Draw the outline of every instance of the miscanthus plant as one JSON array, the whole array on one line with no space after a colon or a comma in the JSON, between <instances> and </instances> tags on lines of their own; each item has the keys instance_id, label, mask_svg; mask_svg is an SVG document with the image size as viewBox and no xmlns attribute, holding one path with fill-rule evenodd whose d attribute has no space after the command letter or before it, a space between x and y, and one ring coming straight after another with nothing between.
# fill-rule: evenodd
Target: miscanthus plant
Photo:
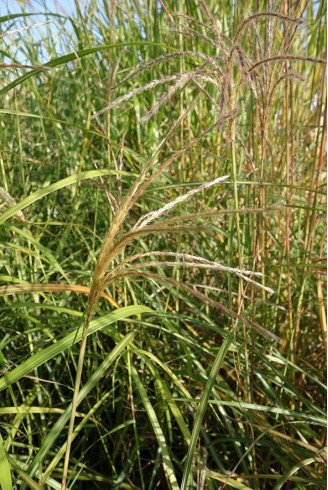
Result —
<instances>
[{"instance_id":1,"label":"miscanthus plant","mask_svg":"<svg viewBox=\"0 0 328 490\"><path fill-rule=\"evenodd\" d=\"M325 254L325 21L324 2L203 2L103 2L92 0L72 4L24 2L1 6L1 72L0 249L1 395L0 482L4 490L20 488L207 489L325 488L325 374L326 338L324 258Z\"/></svg>"}]
</instances>

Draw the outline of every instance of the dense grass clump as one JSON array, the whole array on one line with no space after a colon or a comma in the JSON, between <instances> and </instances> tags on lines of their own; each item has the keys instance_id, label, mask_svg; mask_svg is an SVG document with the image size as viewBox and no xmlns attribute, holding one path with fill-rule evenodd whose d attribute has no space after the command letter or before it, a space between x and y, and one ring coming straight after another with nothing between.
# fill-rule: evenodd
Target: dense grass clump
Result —
<instances>
[{"instance_id":1,"label":"dense grass clump","mask_svg":"<svg viewBox=\"0 0 328 490\"><path fill-rule=\"evenodd\" d=\"M325 2L293 2L138 1L26 2L0 6L1 38L1 63L0 256L1 392L0 483L3 489L224 489L326 489L326 321L325 308L326 204L325 155L326 133L325 40Z\"/></svg>"}]
</instances>

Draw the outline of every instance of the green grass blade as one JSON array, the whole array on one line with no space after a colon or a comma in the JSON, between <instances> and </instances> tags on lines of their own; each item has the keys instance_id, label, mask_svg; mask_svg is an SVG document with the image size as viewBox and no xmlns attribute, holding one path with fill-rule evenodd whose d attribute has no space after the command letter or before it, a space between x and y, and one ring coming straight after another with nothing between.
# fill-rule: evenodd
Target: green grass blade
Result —
<instances>
[{"instance_id":1,"label":"green grass blade","mask_svg":"<svg viewBox=\"0 0 328 490\"><path fill-rule=\"evenodd\" d=\"M82 328L79 328L77 333L75 329L59 341L48 347L38 352L29 358L14 369L0 378L0 391L4 390L7 387L16 382L36 368L58 355L62 352L81 340L82 336ZM130 316L148 312L149 313L154 313L149 307L134 305L132 306L124 307L114 311L102 317L93 320L90 325L88 336L106 327L114 322L125 319Z\"/></svg>"},{"instance_id":2,"label":"green grass blade","mask_svg":"<svg viewBox=\"0 0 328 490\"><path fill-rule=\"evenodd\" d=\"M56 58L42 65L42 67L56 68L57 67L78 59L83 58L97 52L107 51L116 48L120 49L125 47L132 46L138 47L143 46L156 46L164 48L169 48L169 46L163 45L158 43L150 42L129 42L125 43L120 43L108 45L104 45L91 48L82 49ZM40 69L33 69L25 74L21 76L0 90L0 96L3 95L12 89L35 75L40 73Z\"/></svg>"},{"instance_id":3,"label":"green grass blade","mask_svg":"<svg viewBox=\"0 0 328 490\"><path fill-rule=\"evenodd\" d=\"M1 489L4 490L12 490L12 482L10 465L8 461L6 453L4 448L3 441L3 440L0 434L0 481Z\"/></svg>"},{"instance_id":4,"label":"green grass blade","mask_svg":"<svg viewBox=\"0 0 328 490\"><path fill-rule=\"evenodd\" d=\"M141 357L146 360L147 364L149 368L152 372L162 392L163 399L168 405L171 411L177 422L187 446L190 444L191 435L180 410L176 403L175 397L173 398L169 387L163 378L159 374L158 370L153 367L146 358L146 356L150 358L165 370L171 377L171 381L175 382L176 387L180 389L181 385L184 388L184 393L188 393L187 391L179 381L172 371L166 366L155 356L150 352L134 349L135 352Z\"/></svg>"},{"instance_id":5,"label":"green grass blade","mask_svg":"<svg viewBox=\"0 0 328 490\"><path fill-rule=\"evenodd\" d=\"M136 329L123 337L105 359L81 389L79 393L77 405L79 405L91 391L94 387L95 388L108 369L118 357L123 353L126 348L132 341L137 331ZM57 437L61 434L70 418L71 409L72 405L70 405L62 416L61 416L53 427L49 432L36 456L30 465L27 472L32 477L43 459L51 449Z\"/></svg>"},{"instance_id":6,"label":"green grass blade","mask_svg":"<svg viewBox=\"0 0 328 490\"><path fill-rule=\"evenodd\" d=\"M85 180L103 176L108 175L112 172L109 170L93 170L89 171L83 172L70 176L41 189L39 189L21 201L16 205L13 206L0 216L0 224L4 222L15 214L38 200L47 195L58 190L73 184Z\"/></svg>"},{"instance_id":7,"label":"green grass blade","mask_svg":"<svg viewBox=\"0 0 328 490\"><path fill-rule=\"evenodd\" d=\"M218 353L215 360L206 384L203 395L199 404L191 437L190 445L188 451L186 459L182 481L180 490L187 490L190 481L192 477L192 464L195 451L204 416L208 405L208 401L218 372L235 334L233 329L230 334L227 336Z\"/></svg>"},{"instance_id":8,"label":"green grass blade","mask_svg":"<svg viewBox=\"0 0 328 490\"><path fill-rule=\"evenodd\" d=\"M19 13L15 14L9 14L0 17L0 23L5 22L9 20L13 20L15 19L27 17L34 16L36 15L35 13ZM63 18L63 16L59 14L47 12L48 13L41 13L41 12L37 14L37 15L42 15L53 16Z\"/></svg>"},{"instance_id":9,"label":"green grass blade","mask_svg":"<svg viewBox=\"0 0 328 490\"><path fill-rule=\"evenodd\" d=\"M172 490L179 490L179 486L177 482L173 465L169 452L169 449L159 422L155 411L150 401L146 391L140 379L136 369L132 365L131 368L132 377L141 398L143 404L146 410L153 429L158 443L162 453L164 471L166 475L168 481Z\"/></svg>"},{"instance_id":10,"label":"green grass blade","mask_svg":"<svg viewBox=\"0 0 328 490\"><path fill-rule=\"evenodd\" d=\"M59 263L56 259L53 254L48 248L44 246L28 232L24 229L21 229L13 226L8 228L14 233L21 236L28 242L34 245L40 254L40 258L42 261L46 259L49 263L55 270L59 271L61 275L65 278L67 282L71 282L69 278ZM13 248L21 249L23 253L30 253L30 250L25 250L17 244L17 246L10 244Z\"/></svg>"},{"instance_id":11,"label":"green grass blade","mask_svg":"<svg viewBox=\"0 0 328 490\"><path fill-rule=\"evenodd\" d=\"M228 476L223 475L213 471L206 471L206 476L213 479L217 480L221 482L228 488L234 488L238 490L252 490L252 488L248 486L243 483L228 477Z\"/></svg>"},{"instance_id":12,"label":"green grass blade","mask_svg":"<svg viewBox=\"0 0 328 490\"><path fill-rule=\"evenodd\" d=\"M19 463L11 456L9 459L11 465L20 478L24 483L23 484L27 483L30 490L41 490L44 488L43 487L34 481L26 472L27 465L24 463ZM56 487L50 485L52 489Z\"/></svg>"}]
</instances>

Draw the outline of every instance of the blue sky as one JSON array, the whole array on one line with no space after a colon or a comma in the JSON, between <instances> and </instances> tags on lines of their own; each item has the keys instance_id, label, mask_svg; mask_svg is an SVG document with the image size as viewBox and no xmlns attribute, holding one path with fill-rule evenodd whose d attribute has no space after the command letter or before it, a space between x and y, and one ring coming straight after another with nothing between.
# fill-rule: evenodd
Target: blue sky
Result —
<instances>
[{"instance_id":1,"label":"blue sky","mask_svg":"<svg viewBox=\"0 0 328 490\"><path fill-rule=\"evenodd\" d=\"M42 12L46 11L51 12L71 15L75 10L74 0L29 0L30 1L22 0L0 0L0 14L1 16L5 15L9 13L16 13L20 12L24 10L24 6L30 12ZM82 0L81 5L82 6L84 2Z\"/></svg>"}]
</instances>

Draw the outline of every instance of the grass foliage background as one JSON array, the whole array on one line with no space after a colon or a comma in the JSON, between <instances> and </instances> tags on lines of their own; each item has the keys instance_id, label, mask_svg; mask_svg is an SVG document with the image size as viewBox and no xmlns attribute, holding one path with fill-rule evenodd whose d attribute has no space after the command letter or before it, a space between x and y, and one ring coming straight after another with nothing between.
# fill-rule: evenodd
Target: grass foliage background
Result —
<instances>
[{"instance_id":1,"label":"grass foliage background","mask_svg":"<svg viewBox=\"0 0 328 490\"><path fill-rule=\"evenodd\" d=\"M71 4L42 1L1 3L0 176L1 401L0 480L3 490L20 488L203 489L285 489L325 488L326 317L325 312L326 197L325 176L326 112L325 62L326 30L325 2L254 1L124 1L78 0ZM65 478L64 456L69 464Z\"/></svg>"}]
</instances>

